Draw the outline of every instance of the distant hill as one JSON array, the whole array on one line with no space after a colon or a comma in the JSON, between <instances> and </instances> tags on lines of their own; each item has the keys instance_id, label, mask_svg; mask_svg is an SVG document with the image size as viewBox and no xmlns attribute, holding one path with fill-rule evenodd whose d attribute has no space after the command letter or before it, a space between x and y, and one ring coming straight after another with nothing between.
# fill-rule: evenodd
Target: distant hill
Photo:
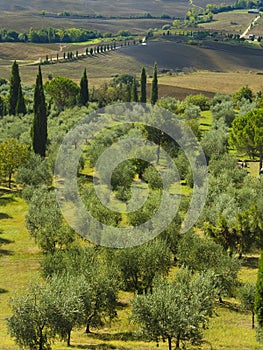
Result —
<instances>
[{"instance_id":1,"label":"distant hill","mask_svg":"<svg viewBox=\"0 0 263 350\"><path fill-rule=\"evenodd\" d=\"M105 16L120 16L135 15L149 13L154 16L159 16L163 14L174 16L184 16L187 9L192 6L188 0L162 0L158 1L154 0L121 0L123 1L115 0L52 0L54 1L46 0L26 0L28 1L20 0L0 0L0 9L3 11L20 12L35 13L44 10L50 13L56 13L65 11L69 11L70 13L89 14L99 14ZM205 5L212 2L208 0L196 0L198 6L205 7ZM230 4L234 1L227 0L223 3ZM221 4L221 1L213 0L213 3Z\"/></svg>"}]
</instances>

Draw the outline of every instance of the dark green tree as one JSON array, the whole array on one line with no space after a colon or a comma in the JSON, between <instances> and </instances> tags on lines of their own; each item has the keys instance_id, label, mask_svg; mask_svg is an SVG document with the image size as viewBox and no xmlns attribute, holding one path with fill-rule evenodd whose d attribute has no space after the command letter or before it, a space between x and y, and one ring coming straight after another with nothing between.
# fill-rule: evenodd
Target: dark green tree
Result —
<instances>
[{"instance_id":1,"label":"dark green tree","mask_svg":"<svg viewBox=\"0 0 263 350\"><path fill-rule=\"evenodd\" d=\"M263 114L262 110L258 109L250 112L243 116L238 117L233 121L231 134L230 135L230 140L235 147L239 150L247 151L253 158L257 152L259 156L260 160L259 165L259 169L261 169L263 164L263 123L262 118Z\"/></svg>"},{"instance_id":2,"label":"dark green tree","mask_svg":"<svg viewBox=\"0 0 263 350\"><path fill-rule=\"evenodd\" d=\"M15 115L16 113L16 109L19 93L19 88L21 84L21 81L19 73L19 69L18 65L16 61L15 60L12 66L10 82L9 102L9 114L11 115Z\"/></svg>"},{"instance_id":3,"label":"dark green tree","mask_svg":"<svg viewBox=\"0 0 263 350\"><path fill-rule=\"evenodd\" d=\"M237 104L243 100L241 99L245 99L250 101L251 103L253 99L253 91L246 85L247 86L243 86L241 89L234 93L233 98L234 103Z\"/></svg>"},{"instance_id":4,"label":"dark green tree","mask_svg":"<svg viewBox=\"0 0 263 350\"><path fill-rule=\"evenodd\" d=\"M89 99L88 82L86 70L86 68L84 69L83 75L80 82L80 96L79 100L81 105L87 105Z\"/></svg>"},{"instance_id":5,"label":"dark green tree","mask_svg":"<svg viewBox=\"0 0 263 350\"><path fill-rule=\"evenodd\" d=\"M154 66L153 77L152 83L151 98L151 104L154 106L158 99L158 85L157 70L157 66L156 62Z\"/></svg>"},{"instance_id":6,"label":"dark green tree","mask_svg":"<svg viewBox=\"0 0 263 350\"><path fill-rule=\"evenodd\" d=\"M76 103L77 98L79 95L79 86L70 79L63 77L57 76L59 77L56 77L50 81L46 82L45 87L45 88L47 92L53 100L56 106L59 110L64 110L65 107L71 107L75 105Z\"/></svg>"},{"instance_id":7,"label":"dark green tree","mask_svg":"<svg viewBox=\"0 0 263 350\"><path fill-rule=\"evenodd\" d=\"M33 108L34 112L34 118L33 122L32 137L33 149L35 153L40 155L41 157L45 157L46 148L47 140L47 113L45 99L41 70L39 65L39 70L37 75L35 88L34 95L34 104Z\"/></svg>"},{"instance_id":8,"label":"dark green tree","mask_svg":"<svg viewBox=\"0 0 263 350\"><path fill-rule=\"evenodd\" d=\"M146 84L147 80L145 68L143 66L141 73L141 85L140 98L140 102L142 103L146 103L147 98L146 95Z\"/></svg>"},{"instance_id":9,"label":"dark green tree","mask_svg":"<svg viewBox=\"0 0 263 350\"><path fill-rule=\"evenodd\" d=\"M16 107L16 115L21 114L26 114L26 108L25 101L23 96L21 84L19 86L18 93L18 97Z\"/></svg>"},{"instance_id":10,"label":"dark green tree","mask_svg":"<svg viewBox=\"0 0 263 350\"><path fill-rule=\"evenodd\" d=\"M129 84L126 85L125 98L125 102L131 102L131 85Z\"/></svg>"},{"instance_id":11,"label":"dark green tree","mask_svg":"<svg viewBox=\"0 0 263 350\"><path fill-rule=\"evenodd\" d=\"M134 102L138 102L138 96L137 87L137 83L136 78L133 78L131 93L131 101Z\"/></svg>"},{"instance_id":12,"label":"dark green tree","mask_svg":"<svg viewBox=\"0 0 263 350\"><path fill-rule=\"evenodd\" d=\"M0 96L0 117L4 116L5 114L5 102L3 98L3 97Z\"/></svg>"}]
</instances>

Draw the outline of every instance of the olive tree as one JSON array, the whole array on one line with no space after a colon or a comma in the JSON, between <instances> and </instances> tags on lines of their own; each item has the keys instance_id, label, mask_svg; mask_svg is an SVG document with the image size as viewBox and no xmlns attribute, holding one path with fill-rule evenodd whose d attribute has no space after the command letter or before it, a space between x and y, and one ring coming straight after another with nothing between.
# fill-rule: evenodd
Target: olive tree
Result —
<instances>
[{"instance_id":1,"label":"olive tree","mask_svg":"<svg viewBox=\"0 0 263 350\"><path fill-rule=\"evenodd\" d=\"M200 274L194 278L189 269L183 268L176 274L174 281L170 282L161 280L154 285L153 293L145 296L136 296L132 302L132 320L140 326L141 330L146 337L157 342L161 340L168 341L168 349L172 350L172 344L175 340L176 349L180 349L181 342L189 341L194 344L200 344L202 340L202 329L207 323L208 319L212 314L214 294L209 274Z\"/></svg>"},{"instance_id":2,"label":"olive tree","mask_svg":"<svg viewBox=\"0 0 263 350\"><path fill-rule=\"evenodd\" d=\"M251 321L252 329L254 329L255 313L255 299L256 289L256 285L251 283L246 283L238 289L238 297L241 303L241 307L244 311L248 311L251 312Z\"/></svg>"}]
</instances>

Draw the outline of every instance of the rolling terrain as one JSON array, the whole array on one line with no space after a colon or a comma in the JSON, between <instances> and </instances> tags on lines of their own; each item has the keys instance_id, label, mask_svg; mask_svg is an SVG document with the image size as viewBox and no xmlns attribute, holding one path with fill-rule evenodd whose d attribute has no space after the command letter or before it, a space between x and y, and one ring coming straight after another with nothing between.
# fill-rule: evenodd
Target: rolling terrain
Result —
<instances>
[{"instance_id":1,"label":"rolling terrain","mask_svg":"<svg viewBox=\"0 0 263 350\"><path fill-rule=\"evenodd\" d=\"M160 0L162 1L148 0L143 1L137 0L132 1L128 0L119 1L117 0L102 0L98 1L94 0L56 0L52 1L34 0L30 0L26 2L22 0L12 0L10 1L0 0L0 7L2 11L15 12L21 12L30 14L45 10L49 13L57 13L65 10L69 11L73 14L77 13L84 14L99 14L105 16L122 16L135 15L149 13L154 16L158 16L165 14L176 17L185 15L186 9L192 4L186 0ZM204 7L210 2L206 0L198 0L198 6ZM227 0L223 3L231 4L232 0ZM217 0L212 3L222 3Z\"/></svg>"},{"instance_id":2,"label":"rolling terrain","mask_svg":"<svg viewBox=\"0 0 263 350\"><path fill-rule=\"evenodd\" d=\"M43 79L47 80L49 76L64 75L78 82L84 68L87 68L90 83L90 87L100 85L110 80L114 76L125 73L134 74L139 76L141 68L144 65L150 77L154 62L157 62L159 71L160 89L160 96L165 96L169 94L183 98L189 93L202 92L209 94L219 91L227 93L232 93L245 85L249 85L255 92L262 89L263 83L262 68L263 50L216 42L204 41L201 47L173 41L160 40L160 41L151 41L145 46L140 45L120 48L115 51L98 54L92 57L84 57L78 60L42 65ZM0 60L1 78L9 79L11 64L15 58L20 65L21 76L23 84L34 84L37 66L34 62L40 59L44 59L46 54L54 58L58 52L74 50L78 50L81 55L85 50L85 46L66 44L61 48L59 44L6 43L0 43ZM235 78L238 71L238 79Z\"/></svg>"},{"instance_id":3,"label":"rolling terrain","mask_svg":"<svg viewBox=\"0 0 263 350\"><path fill-rule=\"evenodd\" d=\"M134 58L143 64L148 65L152 65L155 60L158 64L159 68L164 68L176 71L188 68L194 70L222 71L251 70L257 71L262 69L263 50L216 42L205 41L201 46L187 45L183 43L162 41L160 42L151 42L146 46L129 47L122 50L122 53Z\"/></svg>"}]
</instances>

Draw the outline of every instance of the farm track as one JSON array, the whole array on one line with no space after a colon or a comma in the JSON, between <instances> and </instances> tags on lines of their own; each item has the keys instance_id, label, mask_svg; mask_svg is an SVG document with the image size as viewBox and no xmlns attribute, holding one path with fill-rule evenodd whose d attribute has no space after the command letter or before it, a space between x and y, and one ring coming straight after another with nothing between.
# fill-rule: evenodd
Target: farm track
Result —
<instances>
[{"instance_id":1,"label":"farm track","mask_svg":"<svg viewBox=\"0 0 263 350\"><path fill-rule=\"evenodd\" d=\"M240 36L240 38L242 38L246 37L249 32L255 25L261 17L260 15L258 16L253 20L252 21L246 29Z\"/></svg>"}]
</instances>

